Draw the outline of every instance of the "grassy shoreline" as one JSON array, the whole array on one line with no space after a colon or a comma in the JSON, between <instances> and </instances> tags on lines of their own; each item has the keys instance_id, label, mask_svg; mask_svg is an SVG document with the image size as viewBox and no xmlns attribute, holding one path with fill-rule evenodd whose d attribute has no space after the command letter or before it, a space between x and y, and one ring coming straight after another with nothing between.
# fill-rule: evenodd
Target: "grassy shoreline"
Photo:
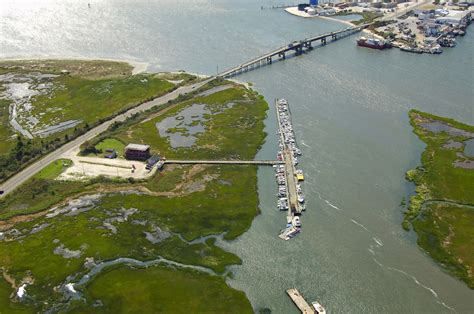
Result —
<instances>
[{"instance_id":1,"label":"grassy shoreline","mask_svg":"<svg viewBox=\"0 0 474 314\"><path fill-rule=\"evenodd\" d=\"M474 127L446 118L415 110L411 110L409 114L414 133L427 145L421 157L421 166L407 171L406 179L416 185L415 194L411 196L403 222L403 228L408 231L411 225L418 236L417 244L428 252L438 263L452 275L461 279L472 289L474 289L474 229L472 225L474 221L474 169L464 168L456 166L456 162L474 159L464 154L464 141L474 136Z\"/></svg>"}]
</instances>

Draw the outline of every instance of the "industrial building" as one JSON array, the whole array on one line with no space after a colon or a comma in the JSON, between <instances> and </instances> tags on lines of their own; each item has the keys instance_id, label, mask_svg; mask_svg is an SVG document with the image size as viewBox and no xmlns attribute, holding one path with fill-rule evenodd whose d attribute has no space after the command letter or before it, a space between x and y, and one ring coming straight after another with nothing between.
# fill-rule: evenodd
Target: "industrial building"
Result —
<instances>
[{"instance_id":1,"label":"industrial building","mask_svg":"<svg viewBox=\"0 0 474 314\"><path fill-rule=\"evenodd\" d=\"M129 144L125 147L124 151L124 155L126 159L131 160L142 160L144 161L151 157L150 149L150 145L135 144Z\"/></svg>"}]
</instances>

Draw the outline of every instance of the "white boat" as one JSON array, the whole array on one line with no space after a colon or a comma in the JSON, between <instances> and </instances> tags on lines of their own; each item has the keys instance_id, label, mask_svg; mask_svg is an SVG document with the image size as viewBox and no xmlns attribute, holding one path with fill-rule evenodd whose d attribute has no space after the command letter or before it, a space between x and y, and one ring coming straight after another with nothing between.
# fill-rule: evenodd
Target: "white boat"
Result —
<instances>
[{"instance_id":1,"label":"white boat","mask_svg":"<svg viewBox=\"0 0 474 314\"><path fill-rule=\"evenodd\" d=\"M300 228L298 228L293 226L282 230L280 234L279 235L280 238L287 241L288 240L292 238L298 233L300 232Z\"/></svg>"},{"instance_id":2,"label":"white boat","mask_svg":"<svg viewBox=\"0 0 474 314\"><path fill-rule=\"evenodd\" d=\"M301 222L300 217L296 216L294 217L293 218L292 223L294 227L301 227Z\"/></svg>"},{"instance_id":3,"label":"white boat","mask_svg":"<svg viewBox=\"0 0 474 314\"><path fill-rule=\"evenodd\" d=\"M305 199L303 195L304 194L298 194L298 202L300 203L304 203Z\"/></svg>"},{"instance_id":4,"label":"white boat","mask_svg":"<svg viewBox=\"0 0 474 314\"><path fill-rule=\"evenodd\" d=\"M312 305L314 309L316 314L324 314L326 313L325 309L319 302L315 301L311 303L313 304Z\"/></svg>"}]
</instances>

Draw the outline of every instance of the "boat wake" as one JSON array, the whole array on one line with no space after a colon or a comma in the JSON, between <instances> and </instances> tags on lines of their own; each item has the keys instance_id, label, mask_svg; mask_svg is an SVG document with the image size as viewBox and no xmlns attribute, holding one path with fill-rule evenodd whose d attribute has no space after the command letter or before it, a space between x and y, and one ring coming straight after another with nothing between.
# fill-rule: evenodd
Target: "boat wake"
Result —
<instances>
[{"instance_id":1,"label":"boat wake","mask_svg":"<svg viewBox=\"0 0 474 314\"><path fill-rule=\"evenodd\" d=\"M436 303L456 313L456 309L448 305L444 302L440 300L438 295L436 291L433 289L423 284L414 276L402 270L392 267L383 265L383 264L373 257L373 259L380 267L385 268L388 270L394 271L402 274L410 278L419 286L427 290L435 297L436 301Z\"/></svg>"},{"instance_id":2,"label":"boat wake","mask_svg":"<svg viewBox=\"0 0 474 314\"><path fill-rule=\"evenodd\" d=\"M312 148L312 147L308 145L303 142L301 142L301 145L306 146L304 147Z\"/></svg>"},{"instance_id":3,"label":"boat wake","mask_svg":"<svg viewBox=\"0 0 474 314\"><path fill-rule=\"evenodd\" d=\"M318 195L318 198L323 201L329 206L339 211L341 211L341 209L335 205L331 203L327 200L322 198L320 193L318 192L317 191Z\"/></svg>"},{"instance_id":4,"label":"boat wake","mask_svg":"<svg viewBox=\"0 0 474 314\"><path fill-rule=\"evenodd\" d=\"M353 219L350 219L353 223L359 226L365 230L370 233L372 233L371 231L362 224Z\"/></svg>"},{"instance_id":5,"label":"boat wake","mask_svg":"<svg viewBox=\"0 0 474 314\"><path fill-rule=\"evenodd\" d=\"M324 200L326 204L335 209L339 211L341 210L341 209L331 203L327 200Z\"/></svg>"},{"instance_id":6,"label":"boat wake","mask_svg":"<svg viewBox=\"0 0 474 314\"><path fill-rule=\"evenodd\" d=\"M383 242L379 239L375 237L371 238L378 244L376 245L383 246Z\"/></svg>"}]
</instances>

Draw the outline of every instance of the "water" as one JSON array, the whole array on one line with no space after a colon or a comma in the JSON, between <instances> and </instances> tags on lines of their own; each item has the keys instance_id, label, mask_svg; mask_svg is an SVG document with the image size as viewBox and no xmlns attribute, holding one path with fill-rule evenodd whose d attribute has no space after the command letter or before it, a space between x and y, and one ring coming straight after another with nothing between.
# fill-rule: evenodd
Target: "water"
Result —
<instances>
[{"instance_id":1,"label":"water","mask_svg":"<svg viewBox=\"0 0 474 314\"><path fill-rule=\"evenodd\" d=\"M193 104L193 105L182 110L176 116L168 117L159 122L155 123L161 137L168 137L170 144L170 146L174 148L181 147L189 147L193 145L197 139L196 135L205 131L204 124L206 120L204 117L205 114L210 114L211 112L205 108L206 104Z\"/></svg>"},{"instance_id":2,"label":"water","mask_svg":"<svg viewBox=\"0 0 474 314\"><path fill-rule=\"evenodd\" d=\"M474 157L474 138L473 138L466 141L465 142L465 147L464 152L467 156Z\"/></svg>"},{"instance_id":3,"label":"water","mask_svg":"<svg viewBox=\"0 0 474 314\"><path fill-rule=\"evenodd\" d=\"M357 47L352 36L328 45L302 57L292 58L238 77L241 81L250 81L271 104L274 98L287 98L291 104L293 121L303 155L299 160L306 177L304 189L308 206L302 219L303 231L294 240L285 242L277 238L278 231L285 226L286 217L276 209L276 187L272 169L262 167L259 172L259 189L262 214L256 218L250 230L237 240L223 245L243 258L243 265L234 267L235 276L229 284L245 291L255 308L268 306L276 313L298 313L283 290L295 286L311 300L319 300L332 313L386 313L409 312L427 313L472 312L473 291L441 270L416 244L416 235L402 230L400 200L414 188L404 180L404 171L417 165L424 146L412 132L406 113L411 107L474 124L473 59L474 27L470 26L465 37L459 39L456 49L448 49L441 55L419 55L403 53L397 50L375 51ZM200 73L213 74L288 42L347 26L326 20L297 18L279 10L260 10L260 6L282 3L278 1L224 0L168 1L91 1L91 10L85 2L56 0L37 2L15 1L2 4L1 16L0 57L26 57L31 56L109 58L148 62L150 70L184 70ZM269 136L257 158L273 158L276 152L276 119L272 106L266 123Z\"/></svg>"}]
</instances>

